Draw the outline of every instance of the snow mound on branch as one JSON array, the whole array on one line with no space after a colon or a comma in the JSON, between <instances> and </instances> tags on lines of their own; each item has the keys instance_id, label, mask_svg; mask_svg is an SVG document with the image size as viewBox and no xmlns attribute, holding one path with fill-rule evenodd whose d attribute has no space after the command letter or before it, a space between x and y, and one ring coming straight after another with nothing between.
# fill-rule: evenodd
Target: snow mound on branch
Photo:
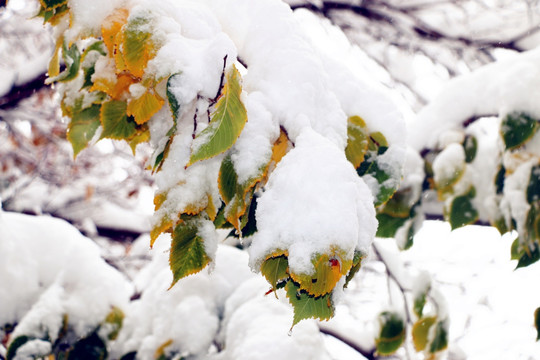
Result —
<instances>
[{"instance_id":1,"label":"snow mound on branch","mask_svg":"<svg viewBox=\"0 0 540 360\"><path fill-rule=\"evenodd\" d=\"M377 225L371 192L363 180L358 177L354 168L330 141L313 131L305 131L297 140L296 147L289 152L278 165L258 202L256 217L258 230L249 249L252 268L257 269L266 256L279 249L289 249L289 265L292 272L299 274L311 274L314 270L311 261L316 254L328 253L335 244L347 252L347 256L352 259L355 248L366 252L375 234Z\"/></svg>"},{"instance_id":2,"label":"snow mound on branch","mask_svg":"<svg viewBox=\"0 0 540 360\"><path fill-rule=\"evenodd\" d=\"M113 306L123 307L128 303L132 288L123 275L110 266L101 258L98 246L65 221L50 217L42 216L36 217L2 211L0 215L0 253L3 259L0 264L0 325L19 323L11 337L22 335L41 337L48 334L53 341L61 328L63 315L68 315L70 325L78 336L83 336L104 320Z\"/></svg>"}]
</instances>

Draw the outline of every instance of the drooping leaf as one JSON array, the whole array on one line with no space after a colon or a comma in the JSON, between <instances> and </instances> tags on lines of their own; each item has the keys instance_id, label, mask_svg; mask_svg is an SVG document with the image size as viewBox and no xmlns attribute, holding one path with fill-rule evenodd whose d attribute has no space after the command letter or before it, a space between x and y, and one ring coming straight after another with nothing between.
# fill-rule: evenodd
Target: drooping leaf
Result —
<instances>
[{"instance_id":1,"label":"drooping leaf","mask_svg":"<svg viewBox=\"0 0 540 360\"><path fill-rule=\"evenodd\" d=\"M345 152L347 159L352 163L355 168L358 168L363 161L367 150L368 150L368 142L369 136L367 127L363 119L358 116L353 116L348 118L348 122L347 133L348 137Z\"/></svg>"},{"instance_id":2,"label":"drooping leaf","mask_svg":"<svg viewBox=\"0 0 540 360\"><path fill-rule=\"evenodd\" d=\"M413 326L412 331L412 337L415 349L419 352L425 349L428 344L428 340L429 332L431 328L435 323L437 318L435 317L425 317L427 318L422 318L417 321Z\"/></svg>"},{"instance_id":3,"label":"drooping leaf","mask_svg":"<svg viewBox=\"0 0 540 360\"><path fill-rule=\"evenodd\" d=\"M341 277L349 271L352 265L352 261L346 262L343 264L340 256L330 256L327 254L320 254L313 259L312 262L315 269L315 274L296 274L292 272L290 275L293 280L300 285L300 288L306 291L311 295L317 296L321 296L331 292ZM347 270L341 270L342 264Z\"/></svg>"},{"instance_id":4,"label":"drooping leaf","mask_svg":"<svg viewBox=\"0 0 540 360\"><path fill-rule=\"evenodd\" d=\"M286 132L282 129L280 129L280 135L273 145L272 150L272 154L271 161L274 165L274 166L281 161L281 160L286 154L290 146L290 143Z\"/></svg>"},{"instance_id":5,"label":"drooping leaf","mask_svg":"<svg viewBox=\"0 0 540 360\"><path fill-rule=\"evenodd\" d=\"M395 312L385 311L379 315L380 330L378 338L376 340L376 349L378 354L383 355L390 355L396 352L403 343L405 339L405 323L401 316Z\"/></svg>"},{"instance_id":6,"label":"drooping leaf","mask_svg":"<svg viewBox=\"0 0 540 360\"><path fill-rule=\"evenodd\" d=\"M127 24L124 28L123 47L123 57L126 66L130 73L139 78L142 78L147 64L155 55L157 50L156 45L152 39L150 28L151 24L151 19L147 17L139 16L129 20Z\"/></svg>"},{"instance_id":7,"label":"drooping leaf","mask_svg":"<svg viewBox=\"0 0 540 360\"><path fill-rule=\"evenodd\" d=\"M101 105L94 104L87 108L73 113L71 120L68 126L67 134L67 138L70 142L73 148L75 158L78 155L80 151L87 147L88 144L92 139L101 123L100 120L100 115Z\"/></svg>"},{"instance_id":8,"label":"drooping leaf","mask_svg":"<svg viewBox=\"0 0 540 360\"><path fill-rule=\"evenodd\" d=\"M431 343L429 351L434 354L435 353L443 350L448 347L448 332L447 321L438 321L435 326L435 332L434 337Z\"/></svg>"},{"instance_id":9,"label":"drooping leaf","mask_svg":"<svg viewBox=\"0 0 540 360\"><path fill-rule=\"evenodd\" d=\"M477 221L479 216L478 212L474 206L469 195L462 195L454 198L451 205L448 219L452 229L456 229L463 226L473 223Z\"/></svg>"},{"instance_id":10,"label":"drooping leaf","mask_svg":"<svg viewBox=\"0 0 540 360\"><path fill-rule=\"evenodd\" d=\"M140 125L145 123L156 113L160 110L164 103L164 101L160 96L153 92L148 91L136 99L134 99L128 102L127 109L127 116L133 116L136 123Z\"/></svg>"},{"instance_id":11,"label":"drooping leaf","mask_svg":"<svg viewBox=\"0 0 540 360\"><path fill-rule=\"evenodd\" d=\"M172 288L178 280L189 275L199 272L209 263L210 259L206 253L204 243L204 239L198 235L198 229L196 223L191 221L186 222L182 221L175 227L172 236L172 240L169 261L170 267L173 273L173 281L170 287Z\"/></svg>"},{"instance_id":12,"label":"drooping leaf","mask_svg":"<svg viewBox=\"0 0 540 360\"><path fill-rule=\"evenodd\" d=\"M540 165L536 165L531 168L531 172L526 192L527 200L530 205L540 200Z\"/></svg>"},{"instance_id":13,"label":"drooping leaf","mask_svg":"<svg viewBox=\"0 0 540 360\"><path fill-rule=\"evenodd\" d=\"M315 297L300 289L300 287L292 281L288 281L285 287L287 296L294 310L293 328L300 320L314 318L321 320L328 320L332 318L334 314L334 307L331 298L331 292L321 297Z\"/></svg>"},{"instance_id":14,"label":"drooping leaf","mask_svg":"<svg viewBox=\"0 0 540 360\"><path fill-rule=\"evenodd\" d=\"M277 284L288 279L289 278L288 269L288 260L286 255L280 255L278 256L273 256L266 259L261 266L261 272L262 274L272 286L273 289L276 290Z\"/></svg>"},{"instance_id":15,"label":"drooping leaf","mask_svg":"<svg viewBox=\"0 0 540 360\"><path fill-rule=\"evenodd\" d=\"M128 139L136 134L136 123L128 118L126 114L127 106L126 102L122 101L113 100L103 103L100 116L103 129L103 131L100 138L123 139Z\"/></svg>"},{"instance_id":16,"label":"drooping leaf","mask_svg":"<svg viewBox=\"0 0 540 360\"><path fill-rule=\"evenodd\" d=\"M463 143L463 146L465 154L465 161L466 163L470 163L475 159L477 151L478 145L478 143L477 138L471 135L467 135Z\"/></svg>"},{"instance_id":17,"label":"drooping leaf","mask_svg":"<svg viewBox=\"0 0 540 360\"><path fill-rule=\"evenodd\" d=\"M223 88L222 94L217 103L210 122L207 128L195 137L193 149L188 166L198 161L208 159L220 154L229 149L236 141L244 127L247 120L247 112L240 98L242 90L240 82L241 78L240 74L234 65L227 75L227 82Z\"/></svg>"},{"instance_id":18,"label":"drooping leaf","mask_svg":"<svg viewBox=\"0 0 540 360\"><path fill-rule=\"evenodd\" d=\"M371 149L376 150L378 155L381 155L385 153L389 146L388 142L385 136L380 132L374 132L370 134L370 140L368 145Z\"/></svg>"},{"instance_id":19,"label":"drooping leaf","mask_svg":"<svg viewBox=\"0 0 540 360\"><path fill-rule=\"evenodd\" d=\"M107 346L101 338L97 334L97 332L93 332L92 334L76 342L73 348L68 355L68 360L106 360L108 356Z\"/></svg>"},{"instance_id":20,"label":"drooping leaf","mask_svg":"<svg viewBox=\"0 0 540 360\"><path fill-rule=\"evenodd\" d=\"M7 360L14 360L18 349L26 343L32 339L27 336L23 335L19 336L12 341L7 350L6 359Z\"/></svg>"},{"instance_id":21,"label":"drooping leaf","mask_svg":"<svg viewBox=\"0 0 540 360\"><path fill-rule=\"evenodd\" d=\"M525 113L517 112L509 113L502 121L501 126L501 133L507 150L516 148L527 142L535 133L538 127L537 120Z\"/></svg>"}]
</instances>

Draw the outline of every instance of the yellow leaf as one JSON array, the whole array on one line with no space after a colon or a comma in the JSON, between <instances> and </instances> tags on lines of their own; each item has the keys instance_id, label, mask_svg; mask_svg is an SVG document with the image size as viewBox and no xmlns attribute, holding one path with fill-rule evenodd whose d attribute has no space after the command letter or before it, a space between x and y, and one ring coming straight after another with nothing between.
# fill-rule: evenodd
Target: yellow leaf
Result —
<instances>
[{"instance_id":1,"label":"yellow leaf","mask_svg":"<svg viewBox=\"0 0 540 360\"><path fill-rule=\"evenodd\" d=\"M279 137L274 144L272 150L272 154L271 161L275 164L279 163L288 151L290 145L288 137L286 133L282 128L280 131L280 135Z\"/></svg>"},{"instance_id":2,"label":"yellow leaf","mask_svg":"<svg viewBox=\"0 0 540 360\"><path fill-rule=\"evenodd\" d=\"M154 244L156 239L163 233L168 232L172 232L173 222L166 214L163 218L161 218L160 222L151 229L150 236L150 247L153 247L153 243Z\"/></svg>"},{"instance_id":3,"label":"yellow leaf","mask_svg":"<svg viewBox=\"0 0 540 360\"><path fill-rule=\"evenodd\" d=\"M127 112L128 116L133 116L136 123L140 125L145 123L156 113L160 110L164 103L164 100L158 95L152 92L148 91L136 99L134 99L128 102Z\"/></svg>"},{"instance_id":4,"label":"yellow leaf","mask_svg":"<svg viewBox=\"0 0 540 360\"><path fill-rule=\"evenodd\" d=\"M103 40L107 48L110 57L114 56L115 47L119 46L116 40L117 35L121 30L124 24L126 24L129 13L127 9L120 8L116 10L104 20L101 29Z\"/></svg>"},{"instance_id":5,"label":"yellow leaf","mask_svg":"<svg viewBox=\"0 0 540 360\"><path fill-rule=\"evenodd\" d=\"M315 257L312 262L315 268L315 272L313 275L305 274L296 274L292 272L290 274L292 280L299 284L300 288L317 297L324 295L331 292L341 277L342 276L347 274L352 265L352 260L347 261L343 261L344 256L337 255L334 250L333 255L323 254Z\"/></svg>"},{"instance_id":6,"label":"yellow leaf","mask_svg":"<svg viewBox=\"0 0 540 360\"><path fill-rule=\"evenodd\" d=\"M94 79L94 83L90 90L91 91L100 91L104 92L108 95L115 100L121 100L124 94L128 91L130 86L136 82L136 79L127 74L120 74L114 81L107 77L98 77ZM128 107L129 110L129 104Z\"/></svg>"},{"instance_id":7,"label":"yellow leaf","mask_svg":"<svg viewBox=\"0 0 540 360\"><path fill-rule=\"evenodd\" d=\"M418 320L413 326L412 331L412 335L414 346L417 351L421 351L425 349L428 343L429 331L436 321L436 317L427 317Z\"/></svg>"},{"instance_id":8,"label":"yellow leaf","mask_svg":"<svg viewBox=\"0 0 540 360\"><path fill-rule=\"evenodd\" d=\"M155 359L159 359L165 355L165 348L169 346L173 343L173 339L169 339L156 349L154 356Z\"/></svg>"},{"instance_id":9,"label":"yellow leaf","mask_svg":"<svg viewBox=\"0 0 540 360\"><path fill-rule=\"evenodd\" d=\"M50 59L48 67L48 77L51 78L58 76L60 72L59 56L60 50L64 41L64 37L60 36L57 40L55 48L53 57Z\"/></svg>"},{"instance_id":10,"label":"yellow leaf","mask_svg":"<svg viewBox=\"0 0 540 360\"><path fill-rule=\"evenodd\" d=\"M137 145L147 142L150 140L150 134L149 130L147 126L145 126L137 129L137 133L131 138L128 141L134 155L135 155Z\"/></svg>"}]
</instances>

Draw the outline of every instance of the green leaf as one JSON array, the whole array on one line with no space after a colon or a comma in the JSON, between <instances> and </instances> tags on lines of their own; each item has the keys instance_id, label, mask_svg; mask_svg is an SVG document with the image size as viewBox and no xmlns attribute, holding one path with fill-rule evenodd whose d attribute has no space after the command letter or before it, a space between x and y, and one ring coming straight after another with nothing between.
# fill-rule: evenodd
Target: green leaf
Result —
<instances>
[{"instance_id":1,"label":"green leaf","mask_svg":"<svg viewBox=\"0 0 540 360\"><path fill-rule=\"evenodd\" d=\"M500 130L507 150L515 148L520 146L527 142L533 136L537 129L537 120L525 113L514 112L507 115L502 121Z\"/></svg>"},{"instance_id":2,"label":"green leaf","mask_svg":"<svg viewBox=\"0 0 540 360\"><path fill-rule=\"evenodd\" d=\"M346 288L349 282L353 279L354 275L358 272L361 267L361 265L362 259L366 256L361 252L357 250L356 250L354 254L352 266L347 275L346 276L345 285L344 283L344 288Z\"/></svg>"},{"instance_id":3,"label":"green leaf","mask_svg":"<svg viewBox=\"0 0 540 360\"><path fill-rule=\"evenodd\" d=\"M181 221L175 228L172 235L172 240L169 261L170 267L173 273L173 281L170 287L171 288L182 278L200 271L209 263L210 259L206 253L204 243L204 239L198 235L198 228L195 221Z\"/></svg>"},{"instance_id":4,"label":"green leaf","mask_svg":"<svg viewBox=\"0 0 540 360\"><path fill-rule=\"evenodd\" d=\"M399 228L403 226L407 222L407 218L394 217L385 213L381 213L376 215L379 224L376 235L377 237L388 238L393 238Z\"/></svg>"},{"instance_id":5,"label":"green leaf","mask_svg":"<svg viewBox=\"0 0 540 360\"><path fill-rule=\"evenodd\" d=\"M536 165L532 167L529 181L526 192L527 200L529 204L531 204L540 200L540 165Z\"/></svg>"},{"instance_id":6,"label":"green leaf","mask_svg":"<svg viewBox=\"0 0 540 360\"><path fill-rule=\"evenodd\" d=\"M429 331L436 321L436 317L425 317L427 318L422 318L417 321L413 326L412 331L412 337L415 348L418 352L423 350L427 347L428 341Z\"/></svg>"},{"instance_id":7,"label":"green leaf","mask_svg":"<svg viewBox=\"0 0 540 360\"><path fill-rule=\"evenodd\" d=\"M453 230L466 225L471 224L477 221L479 216L477 211L472 203L469 195L462 195L454 198L452 202L448 219L452 229Z\"/></svg>"},{"instance_id":8,"label":"green leaf","mask_svg":"<svg viewBox=\"0 0 540 360\"><path fill-rule=\"evenodd\" d=\"M218 183L220 194L225 204L229 204L229 203L234 197L236 193L238 185L237 179L238 180L236 172L230 155L223 159L220 169L219 174Z\"/></svg>"},{"instance_id":9,"label":"green leaf","mask_svg":"<svg viewBox=\"0 0 540 360\"><path fill-rule=\"evenodd\" d=\"M242 131L247 120L247 112L240 98L242 90L240 82L241 76L234 65L227 75L227 82L223 88L222 94L217 103L210 122L207 128L202 131L195 139L192 148L193 149L188 166L198 161L211 158L224 152L230 148L236 141Z\"/></svg>"},{"instance_id":10,"label":"green leaf","mask_svg":"<svg viewBox=\"0 0 540 360\"><path fill-rule=\"evenodd\" d=\"M167 81L166 89L166 93L170 108L170 109L172 113L174 122L174 126L176 126L178 116L180 109L180 103L178 99L172 90L171 90L173 86L173 82L178 80L180 77L181 73L177 73L170 76Z\"/></svg>"},{"instance_id":11,"label":"green leaf","mask_svg":"<svg viewBox=\"0 0 540 360\"><path fill-rule=\"evenodd\" d=\"M391 186L387 180L391 179L391 175L385 171L382 167L381 168L376 160L369 168L366 173L372 176L376 179L379 184L379 190L375 198L374 206L377 207L385 203L393 196L397 189L395 186Z\"/></svg>"},{"instance_id":12,"label":"green leaf","mask_svg":"<svg viewBox=\"0 0 540 360\"><path fill-rule=\"evenodd\" d=\"M429 351L432 353L435 353L443 350L447 348L448 344L448 332L447 321L439 321L435 326L435 332L434 337L431 343Z\"/></svg>"},{"instance_id":13,"label":"green leaf","mask_svg":"<svg viewBox=\"0 0 540 360\"><path fill-rule=\"evenodd\" d=\"M101 105L95 104L87 108L73 113L72 118L68 126L67 134L67 138L70 142L73 148L74 153L74 157L76 157L80 151L87 147L88 144L94 136L96 131L100 125L100 115Z\"/></svg>"},{"instance_id":14,"label":"green leaf","mask_svg":"<svg viewBox=\"0 0 540 360\"><path fill-rule=\"evenodd\" d=\"M39 0L40 3L45 10L51 10L61 6L67 4L67 0Z\"/></svg>"},{"instance_id":15,"label":"green leaf","mask_svg":"<svg viewBox=\"0 0 540 360\"><path fill-rule=\"evenodd\" d=\"M31 340L28 336L22 335L23 336L19 336L12 341L8 349L7 348L6 360L11 360L15 358L18 349L27 342Z\"/></svg>"},{"instance_id":16,"label":"green leaf","mask_svg":"<svg viewBox=\"0 0 540 360\"><path fill-rule=\"evenodd\" d=\"M91 79L92 76L95 72L95 64L98 58L91 58L91 61L87 60L88 55L93 52L97 52L103 56L106 56L106 47L103 41L96 41L85 49L81 57L81 65L83 70L84 76L84 83L82 88L92 87L93 83Z\"/></svg>"},{"instance_id":17,"label":"green leaf","mask_svg":"<svg viewBox=\"0 0 540 360\"><path fill-rule=\"evenodd\" d=\"M300 287L292 281L288 281L285 287L287 296L294 310L293 328L300 320L314 318L321 320L328 320L334 316L334 307L331 298L331 292L323 296L317 297L310 295L303 290L300 290Z\"/></svg>"},{"instance_id":18,"label":"green leaf","mask_svg":"<svg viewBox=\"0 0 540 360\"><path fill-rule=\"evenodd\" d=\"M401 316L394 312L386 311L379 314L380 332L378 337L376 340L376 349L378 354L383 355L390 355L396 352L405 340L405 324Z\"/></svg>"},{"instance_id":19,"label":"green leaf","mask_svg":"<svg viewBox=\"0 0 540 360\"><path fill-rule=\"evenodd\" d=\"M105 342L97 335L97 332L93 332L90 336L84 338L75 343L73 350L70 351L68 355L68 360L104 360L108 358L108 353Z\"/></svg>"},{"instance_id":20,"label":"green leaf","mask_svg":"<svg viewBox=\"0 0 540 360\"><path fill-rule=\"evenodd\" d=\"M274 290L276 290L277 284L288 279L289 278L288 269L288 259L285 255L278 256L269 258L264 261L261 267L261 272L263 275L272 286Z\"/></svg>"},{"instance_id":21,"label":"green leaf","mask_svg":"<svg viewBox=\"0 0 540 360\"><path fill-rule=\"evenodd\" d=\"M540 251L539 247L537 243L532 244L532 250L530 247L525 249L522 254L518 261L518 263L516 267L516 269L529 266L530 265L540 260Z\"/></svg>"},{"instance_id":22,"label":"green leaf","mask_svg":"<svg viewBox=\"0 0 540 360\"><path fill-rule=\"evenodd\" d=\"M66 42L64 42L62 48L62 54L66 68L63 72L56 76L51 78L47 78L46 83L49 84L55 82L63 82L68 81L74 79L78 75L80 67L81 61L81 55L78 48L76 44L72 44L68 49Z\"/></svg>"},{"instance_id":23,"label":"green leaf","mask_svg":"<svg viewBox=\"0 0 540 360\"><path fill-rule=\"evenodd\" d=\"M355 168L358 168L363 161L367 150L368 150L369 136L367 127L363 119L358 116L353 116L348 118L348 122L347 133L348 137L345 152L347 159L352 163Z\"/></svg>"},{"instance_id":24,"label":"green leaf","mask_svg":"<svg viewBox=\"0 0 540 360\"><path fill-rule=\"evenodd\" d=\"M103 103L101 109L101 122L103 127L103 131L100 138L123 139L128 139L136 134L136 123L128 118L126 114L127 107L127 103L124 101L111 100L111 101Z\"/></svg>"},{"instance_id":25,"label":"green leaf","mask_svg":"<svg viewBox=\"0 0 540 360\"><path fill-rule=\"evenodd\" d=\"M536 341L540 340L540 308L537 308L534 313L534 321L535 327L537 331L537 336Z\"/></svg>"},{"instance_id":26,"label":"green leaf","mask_svg":"<svg viewBox=\"0 0 540 360\"><path fill-rule=\"evenodd\" d=\"M521 239L517 238L512 242L511 249L511 260L518 260L523 256L524 250L521 248L520 244L520 240Z\"/></svg>"},{"instance_id":27,"label":"green leaf","mask_svg":"<svg viewBox=\"0 0 540 360\"><path fill-rule=\"evenodd\" d=\"M470 163L475 159L477 151L478 145L478 143L477 138L471 135L466 135L465 139L463 143L463 146L465 154L465 159L466 163Z\"/></svg>"},{"instance_id":28,"label":"green leaf","mask_svg":"<svg viewBox=\"0 0 540 360\"><path fill-rule=\"evenodd\" d=\"M427 287L426 290L421 292L415 296L413 306L413 310L417 317L420 318L424 315L423 314L424 308L426 303L427 293L429 291L429 287Z\"/></svg>"}]
</instances>

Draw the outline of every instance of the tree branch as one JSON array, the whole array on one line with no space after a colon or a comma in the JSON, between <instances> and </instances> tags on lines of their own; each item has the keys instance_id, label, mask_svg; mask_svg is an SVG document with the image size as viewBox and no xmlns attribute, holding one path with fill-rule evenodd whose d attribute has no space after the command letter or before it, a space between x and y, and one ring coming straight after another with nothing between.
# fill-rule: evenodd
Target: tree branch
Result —
<instances>
[{"instance_id":1,"label":"tree branch","mask_svg":"<svg viewBox=\"0 0 540 360\"><path fill-rule=\"evenodd\" d=\"M3 96L0 97L0 109L4 110L16 107L19 102L27 98L38 91L48 86L45 84L45 80L47 77L46 73L42 73L35 78L26 83L17 86L13 86L9 92Z\"/></svg>"},{"instance_id":2,"label":"tree branch","mask_svg":"<svg viewBox=\"0 0 540 360\"><path fill-rule=\"evenodd\" d=\"M341 334L333 330L323 327L319 326L320 332L326 335L331 336L347 345L356 351L369 360L376 360L375 353L375 349L365 350L360 345L345 337Z\"/></svg>"}]
</instances>

